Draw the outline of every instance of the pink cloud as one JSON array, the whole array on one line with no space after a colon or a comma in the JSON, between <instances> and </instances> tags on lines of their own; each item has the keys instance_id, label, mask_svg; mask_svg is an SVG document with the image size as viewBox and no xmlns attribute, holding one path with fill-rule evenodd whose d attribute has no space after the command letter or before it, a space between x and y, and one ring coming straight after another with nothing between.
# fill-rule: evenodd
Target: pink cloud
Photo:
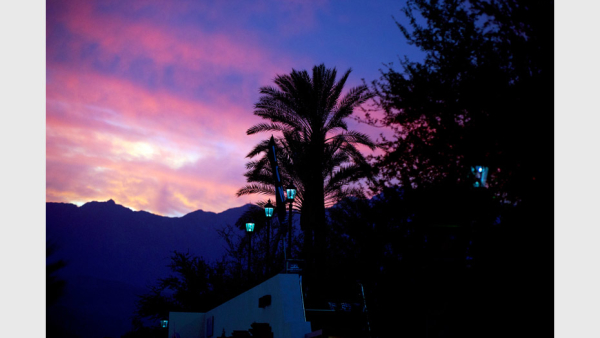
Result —
<instances>
[{"instance_id":1,"label":"pink cloud","mask_svg":"<svg viewBox=\"0 0 600 338\"><path fill-rule=\"evenodd\" d=\"M65 11L56 16L56 22L64 25L75 37L64 41L60 44L47 46L49 54L66 53L73 55L80 54L87 44L97 44L93 56L102 62L109 62L118 56L118 63L122 71L142 58L149 58L160 68L170 65L179 65L189 71L206 73L205 80L233 70L249 74L272 74L266 68L281 68L270 66L281 59L280 55L271 55L263 50L259 40L253 39L248 35L238 36L234 34L208 33L194 27L162 27L149 20L131 21L116 15L100 14L94 11L93 2L73 2Z\"/></svg>"},{"instance_id":2,"label":"pink cloud","mask_svg":"<svg viewBox=\"0 0 600 338\"><path fill-rule=\"evenodd\" d=\"M54 73L47 86L47 200L64 202L114 199L118 202L136 209L142 209L162 214L181 214L198 209L217 211L248 202L251 198L236 198L234 192L244 184L244 156L260 138L245 136L245 130L257 121L248 108L232 106L212 106L174 96L166 92L151 93L126 81L95 74L75 74L63 69ZM165 198L156 192L165 190L178 197L165 206L157 201ZM188 202L180 206L184 197Z\"/></svg>"},{"instance_id":3,"label":"pink cloud","mask_svg":"<svg viewBox=\"0 0 600 338\"><path fill-rule=\"evenodd\" d=\"M60 202L82 202L113 199L119 204L164 215L180 215L199 209L217 212L262 198L258 196L237 198L234 193L245 184L245 156L265 135L246 136L246 129L262 120L252 114L260 86L271 85L276 74L288 73L294 65L310 63L304 58L274 52L265 47L259 37L235 27L225 33L206 31L191 25L169 26L141 17L133 20L118 12L100 11L89 1L65 2L47 21L46 128L46 200ZM277 4L287 11L297 10L298 15L289 24L304 22L304 28L315 24L315 8L297 3ZM207 6L194 2L181 7L160 2L165 17L180 15L191 8L185 6ZM116 2L111 5L129 6L133 12L143 9L147 2ZM220 10L210 6L206 9L213 20L219 20ZM140 74L131 75L135 67L142 67ZM237 77L237 82L227 82L227 76ZM267 7L259 7L252 11L259 13ZM279 20L279 27L286 26Z\"/></svg>"}]
</instances>

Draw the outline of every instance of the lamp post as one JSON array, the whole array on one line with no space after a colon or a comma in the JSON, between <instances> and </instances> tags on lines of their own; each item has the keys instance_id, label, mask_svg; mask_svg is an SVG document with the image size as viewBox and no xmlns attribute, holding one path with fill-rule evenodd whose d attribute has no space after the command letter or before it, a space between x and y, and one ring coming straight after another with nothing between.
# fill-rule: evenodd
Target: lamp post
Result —
<instances>
[{"instance_id":1,"label":"lamp post","mask_svg":"<svg viewBox=\"0 0 600 338\"><path fill-rule=\"evenodd\" d=\"M270 233L271 235L270 225L271 219L273 215L274 210L274 206L271 203L270 198L265 206L265 213L267 225L266 252L266 271L268 275L270 272Z\"/></svg>"},{"instance_id":2,"label":"lamp post","mask_svg":"<svg viewBox=\"0 0 600 338\"><path fill-rule=\"evenodd\" d=\"M251 252L252 247L251 244L252 238L252 234L254 230L255 225L256 224L248 222L250 223L246 223L246 232L248 233L249 239L249 247L248 266L248 273L250 277L251 269L251 256L252 250Z\"/></svg>"},{"instance_id":3,"label":"lamp post","mask_svg":"<svg viewBox=\"0 0 600 338\"><path fill-rule=\"evenodd\" d=\"M286 189L286 199L289 204L288 230L288 240L287 255L288 259L291 258L292 236L293 229L292 222L292 212L293 202L297 192L296 187L292 184L294 183L290 183L290 184Z\"/></svg>"}]
</instances>

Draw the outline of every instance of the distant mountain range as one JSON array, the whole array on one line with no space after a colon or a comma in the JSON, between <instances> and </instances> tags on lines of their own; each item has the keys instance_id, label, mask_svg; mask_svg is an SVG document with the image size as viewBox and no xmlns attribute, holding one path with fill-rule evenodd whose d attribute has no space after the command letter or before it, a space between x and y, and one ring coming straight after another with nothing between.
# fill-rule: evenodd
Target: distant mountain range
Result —
<instances>
[{"instance_id":1,"label":"distant mountain range","mask_svg":"<svg viewBox=\"0 0 600 338\"><path fill-rule=\"evenodd\" d=\"M80 206L64 203L46 203L46 242L56 245L57 249L47 262L62 259L68 264L56 274L67 282L65 293L58 303L47 310L47 322L61 326L76 336L97 338L110 337L118 338L131 328L131 317L135 308L136 295L146 293L149 285L154 285L158 278L167 277L170 273L168 266L173 251L186 252L213 261L222 257L225 252L225 243L216 230L234 222L251 206L247 205L217 213L199 210L180 217L165 217L142 211L133 211L110 200L106 202L90 202Z\"/></svg>"}]
</instances>

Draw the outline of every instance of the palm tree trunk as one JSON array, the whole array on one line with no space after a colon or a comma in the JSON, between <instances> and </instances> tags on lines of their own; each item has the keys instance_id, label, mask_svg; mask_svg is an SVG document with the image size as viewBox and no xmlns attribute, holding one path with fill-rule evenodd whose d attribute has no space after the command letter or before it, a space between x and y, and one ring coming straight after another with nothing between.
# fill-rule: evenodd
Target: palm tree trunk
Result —
<instances>
[{"instance_id":1,"label":"palm tree trunk","mask_svg":"<svg viewBox=\"0 0 600 338\"><path fill-rule=\"evenodd\" d=\"M313 258L312 252L313 246L313 230L310 221L309 216L310 212L310 208L307 204L302 206L300 219L301 229L303 233L304 240L303 241L303 248L302 257L305 262L305 266L308 266Z\"/></svg>"},{"instance_id":2,"label":"palm tree trunk","mask_svg":"<svg viewBox=\"0 0 600 338\"><path fill-rule=\"evenodd\" d=\"M326 225L325 218L324 195L323 188L317 190L313 212L314 218L313 224L314 228L314 244L315 266L315 271L318 276L322 277L325 270L324 264L326 260Z\"/></svg>"},{"instance_id":3,"label":"palm tree trunk","mask_svg":"<svg viewBox=\"0 0 600 338\"><path fill-rule=\"evenodd\" d=\"M312 286L311 298L319 303L323 300L322 283L324 278L325 268L326 243L324 193L324 182L322 174L322 170L323 147L314 146L312 150L314 165L310 166L310 179L307 185L310 189L309 194L307 194L308 204L310 208L308 216L312 235L314 235L314 240L310 251L311 259L311 264L307 267L310 268L309 274Z\"/></svg>"}]
</instances>

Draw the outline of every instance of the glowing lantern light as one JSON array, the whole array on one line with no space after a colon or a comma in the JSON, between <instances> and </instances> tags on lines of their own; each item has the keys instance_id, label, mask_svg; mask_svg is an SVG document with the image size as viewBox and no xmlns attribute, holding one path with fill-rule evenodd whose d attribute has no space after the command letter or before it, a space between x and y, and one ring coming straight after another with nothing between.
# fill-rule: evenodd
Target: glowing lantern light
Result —
<instances>
[{"instance_id":1,"label":"glowing lantern light","mask_svg":"<svg viewBox=\"0 0 600 338\"><path fill-rule=\"evenodd\" d=\"M290 185L286 188L287 200L289 201L293 201L295 197L297 192L296 187L292 184L294 183L290 183Z\"/></svg>"},{"instance_id":2,"label":"glowing lantern light","mask_svg":"<svg viewBox=\"0 0 600 338\"><path fill-rule=\"evenodd\" d=\"M274 210L274 206L271 203L270 198L265 206L265 214L267 218L271 218L273 215Z\"/></svg>"},{"instance_id":3,"label":"glowing lantern light","mask_svg":"<svg viewBox=\"0 0 600 338\"><path fill-rule=\"evenodd\" d=\"M471 170L477 180L474 184L474 187L487 187L487 186L486 182L489 170L488 167L480 166L473 166L475 167L471 167Z\"/></svg>"}]
</instances>

